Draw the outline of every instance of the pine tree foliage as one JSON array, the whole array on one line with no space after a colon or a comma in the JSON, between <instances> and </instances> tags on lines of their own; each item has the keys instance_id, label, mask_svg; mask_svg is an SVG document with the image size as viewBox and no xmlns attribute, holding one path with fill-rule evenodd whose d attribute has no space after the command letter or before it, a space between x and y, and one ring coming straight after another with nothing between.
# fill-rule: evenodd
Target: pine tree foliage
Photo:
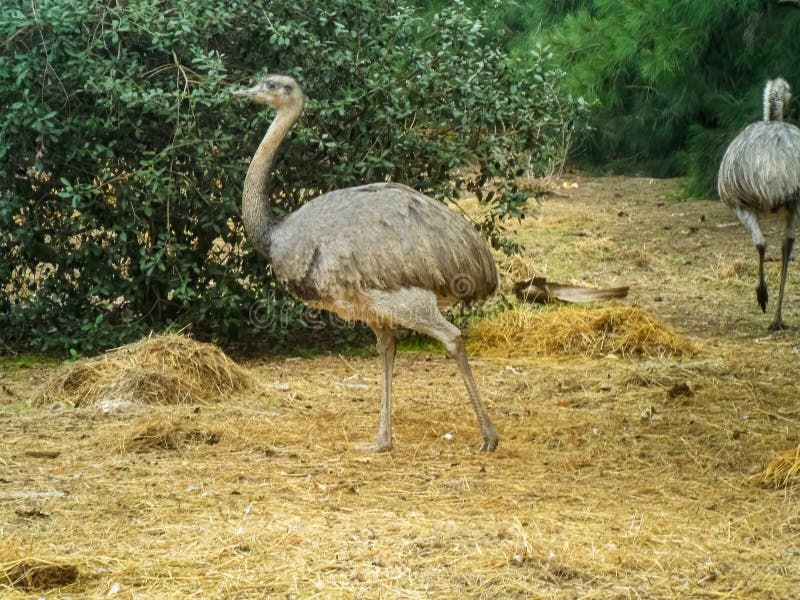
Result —
<instances>
[{"instance_id":1,"label":"pine tree foliage","mask_svg":"<svg viewBox=\"0 0 800 600\"><path fill-rule=\"evenodd\" d=\"M609 169L644 172L655 175L689 174L691 191L712 194L719 161L727 143L748 123L760 118L761 91L766 80L781 75L800 88L800 69L795 58L800 48L800 10L791 5L753 0L729 1L599 0L567 15L549 34L549 39L570 75L569 88L599 102L587 151L590 160Z\"/></svg>"},{"instance_id":2,"label":"pine tree foliage","mask_svg":"<svg viewBox=\"0 0 800 600\"><path fill-rule=\"evenodd\" d=\"M521 0L493 5L499 20L505 23L506 44L521 52L543 42L551 46L558 62L567 73L566 85L571 92L594 103L592 131L583 142L581 163L602 171L644 173L656 176L688 175L689 193L714 194L716 173L724 148L745 125L761 117L761 93L766 80L782 75L800 94L800 5L780 0L554 0Z\"/></svg>"}]
</instances>

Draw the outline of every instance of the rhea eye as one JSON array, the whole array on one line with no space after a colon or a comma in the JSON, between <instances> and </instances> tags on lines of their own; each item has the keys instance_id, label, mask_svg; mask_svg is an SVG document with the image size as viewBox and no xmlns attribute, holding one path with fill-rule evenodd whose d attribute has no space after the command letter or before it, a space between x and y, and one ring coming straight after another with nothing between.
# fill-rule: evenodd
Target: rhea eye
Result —
<instances>
[{"instance_id":1,"label":"rhea eye","mask_svg":"<svg viewBox=\"0 0 800 600\"><path fill-rule=\"evenodd\" d=\"M287 94L291 94L293 91L293 86L289 85L285 85L285 90Z\"/></svg>"}]
</instances>

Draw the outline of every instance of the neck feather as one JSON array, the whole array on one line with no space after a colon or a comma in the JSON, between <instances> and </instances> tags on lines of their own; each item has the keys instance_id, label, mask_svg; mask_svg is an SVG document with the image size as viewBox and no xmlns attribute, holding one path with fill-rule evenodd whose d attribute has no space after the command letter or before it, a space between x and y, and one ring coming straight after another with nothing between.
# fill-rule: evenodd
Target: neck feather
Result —
<instances>
[{"instance_id":1,"label":"neck feather","mask_svg":"<svg viewBox=\"0 0 800 600\"><path fill-rule=\"evenodd\" d=\"M300 109L279 110L252 159L244 183L242 201L242 218L247 236L252 245L261 253L268 257L272 230L278 222L270 207L269 197L272 166L279 147L300 114Z\"/></svg>"},{"instance_id":2,"label":"neck feather","mask_svg":"<svg viewBox=\"0 0 800 600\"><path fill-rule=\"evenodd\" d=\"M769 97L769 99L765 107L764 121L783 121L783 102L775 96Z\"/></svg>"},{"instance_id":3,"label":"neck feather","mask_svg":"<svg viewBox=\"0 0 800 600\"><path fill-rule=\"evenodd\" d=\"M784 97L782 92L773 88L770 82L765 89L764 96L764 121L783 121L784 117Z\"/></svg>"}]
</instances>

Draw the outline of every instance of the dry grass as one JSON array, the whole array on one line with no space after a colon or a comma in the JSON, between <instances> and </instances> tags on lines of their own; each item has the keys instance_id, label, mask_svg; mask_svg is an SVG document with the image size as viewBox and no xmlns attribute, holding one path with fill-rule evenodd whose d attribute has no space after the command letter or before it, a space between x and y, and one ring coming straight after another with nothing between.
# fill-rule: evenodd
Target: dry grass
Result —
<instances>
[{"instance_id":1,"label":"dry grass","mask_svg":"<svg viewBox=\"0 0 800 600\"><path fill-rule=\"evenodd\" d=\"M77 581L79 572L76 566L53 563L41 560L26 559L1 565L0 564L1 573L0 582L13 587L28 591L44 591L70 585Z\"/></svg>"},{"instance_id":2,"label":"dry grass","mask_svg":"<svg viewBox=\"0 0 800 600\"><path fill-rule=\"evenodd\" d=\"M159 400L132 414L103 413L85 402L27 403L42 368L0 368L0 596L12 600L54 598L163 600L175 598L288 598L665 599L709 598L782 600L797 597L800 584L800 486L767 487L757 478L778 450L800 445L798 329L767 334L769 318L754 309L750 276L731 281L716 267L752 250L745 234L713 225L729 215L715 202L658 205L668 184L616 179L580 183L581 196L543 204L544 223L561 222L565 236L528 223L519 234L547 233L543 245L530 244L525 267L565 282L575 280L597 285L631 284L631 307L617 304L605 321L582 321L602 310L571 307L526 311L515 324L512 310L497 344L512 358L476 356L470 360L478 386L502 439L493 455L475 452L480 435L456 365L444 355L398 351L394 392L394 450L386 455L359 452L356 446L374 441L379 416L380 370L378 358L322 355L311 359L274 359L248 364L246 370L266 384L246 392L227 391L220 402L175 405ZM577 250L571 224L619 244L608 258ZM800 324L799 299L789 292L784 306L787 323ZM555 342L539 354L534 336L539 329ZM787 291L797 290L800 273L791 272ZM654 258L637 265L638 249ZM708 228L684 236L691 226Z\"/></svg>"},{"instance_id":3,"label":"dry grass","mask_svg":"<svg viewBox=\"0 0 800 600\"><path fill-rule=\"evenodd\" d=\"M535 197L545 196L554 192L561 187L558 177L552 176L546 176L542 177L520 177L516 178L516 183L520 189L530 194Z\"/></svg>"},{"instance_id":4,"label":"dry grass","mask_svg":"<svg viewBox=\"0 0 800 600\"><path fill-rule=\"evenodd\" d=\"M17 546L12 539L7 539L0 542L0 591L3 587L30 592L42 592L74 584L79 580L80 570L76 565L34 556L20 557Z\"/></svg>"},{"instance_id":5,"label":"dry grass","mask_svg":"<svg viewBox=\"0 0 800 600\"><path fill-rule=\"evenodd\" d=\"M731 260L725 262L719 266L719 274L721 278L729 280L737 280L755 273L756 262L752 261L748 262L743 260Z\"/></svg>"},{"instance_id":6,"label":"dry grass","mask_svg":"<svg viewBox=\"0 0 800 600\"><path fill-rule=\"evenodd\" d=\"M697 352L696 345L674 331L667 325L638 307L615 303L599 307L589 306L561 306L551 309L536 309L525 306L520 306L497 313L476 323L469 332L469 351L480 356L513 358L532 355L541 356L553 355L598 357L610 355L626 357L690 356Z\"/></svg>"},{"instance_id":7,"label":"dry grass","mask_svg":"<svg viewBox=\"0 0 800 600\"><path fill-rule=\"evenodd\" d=\"M779 453L772 459L765 469L754 477L755 480L766 487L779 488L783 488L800 483L800 445L796 448Z\"/></svg>"},{"instance_id":8,"label":"dry grass","mask_svg":"<svg viewBox=\"0 0 800 600\"><path fill-rule=\"evenodd\" d=\"M144 452L152 450L178 450L188 445L195 444L215 445L220 441L223 430L219 427L211 427L194 419L192 415L184 415L156 414L139 423L135 424L121 435L114 435L114 442L119 445L119 449L124 452Z\"/></svg>"},{"instance_id":9,"label":"dry grass","mask_svg":"<svg viewBox=\"0 0 800 600\"><path fill-rule=\"evenodd\" d=\"M379 368L377 359L328 357L267 362L250 367L265 381L275 382L266 397L246 396L193 411L187 407L160 405L133 420L97 415L87 407L4 418L0 455L7 458L0 486L0 529L14 532L12 553L0 554L1 573L12 573L0 595L21 600L31 591L21 574L41 564L78 569L75 582L41 579L37 593L57 584L60 596L102 598L427 597L520 598L791 598L800 572L790 560L800 516L796 493L767 491L749 481L777 441L772 422L792 417L785 398L791 393L784 363L775 363L770 349L738 360L730 346L714 358L688 361L675 358L638 361L541 359L473 360L477 380L501 435L501 447L491 456L473 451L480 436L455 367L448 357L398 353L395 386L395 450L390 454L362 453L354 446L371 441L378 423ZM56 437L60 454L36 452L53 439L41 440L42 433ZM772 363L769 379L751 377Z\"/></svg>"},{"instance_id":10,"label":"dry grass","mask_svg":"<svg viewBox=\"0 0 800 600\"><path fill-rule=\"evenodd\" d=\"M156 335L111 351L99 357L65 364L34 395L33 402L38 405L67 404L74 407L104 403L111 406L130 404L172 404L203 403L220 399L233 392L243 391L253 384L252 376L213 345L201 343L181 335Z\"/></svg>"}]
</instances>

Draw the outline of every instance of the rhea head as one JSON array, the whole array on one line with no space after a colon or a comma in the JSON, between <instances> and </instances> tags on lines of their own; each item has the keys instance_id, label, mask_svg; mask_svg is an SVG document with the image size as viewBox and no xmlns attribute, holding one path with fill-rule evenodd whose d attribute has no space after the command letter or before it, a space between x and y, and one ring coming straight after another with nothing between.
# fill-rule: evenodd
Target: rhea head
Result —
<instances>
[{"instance_id":1,"label":"rhea head","mask_svg":"<svg viewBox=\"0 0 800 600\"><path fill-rule=\"evenodd\" d=\"M232 94L247 98L257 103L267 104L278 110L286 106L299 104L302 108L303 98L303 92L295 79L289 76L279 75L268 75L251 88L234 91Z\"/></svg>"}]
</instances>

